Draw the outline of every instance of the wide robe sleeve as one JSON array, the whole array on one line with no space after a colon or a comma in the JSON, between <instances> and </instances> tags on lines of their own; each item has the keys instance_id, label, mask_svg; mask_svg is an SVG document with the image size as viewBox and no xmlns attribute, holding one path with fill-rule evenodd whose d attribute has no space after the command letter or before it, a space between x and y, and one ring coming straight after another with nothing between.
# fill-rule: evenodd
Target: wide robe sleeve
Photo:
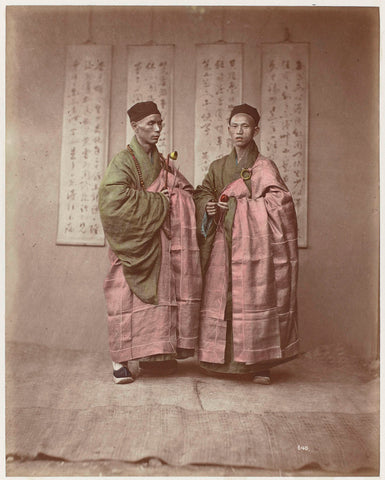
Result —
<instances>
[{"instance_id":1,"label":"wide robe sleeve","mask_svg":"<svg viewBox=\"0 0 385 480\"><path fill-rule=\"evenodd\" d=\"M206 204L210 201L218 201L218 192L216 188L215 177L212 166L211 164L209 170L202 182L202 184L197 187L194 193L194 199L196 207L196 216L198 231L199 236L203 236L206 237L210 230L211 224L209 227L206 217L205 210Z\"/></svg>"},{"instance_id":2,"label":"wide robe sleeve","mask_svg":"<svg viewBox=\"0 0 385 480\"><path fill-rule=\"evenodd\" d=\"M194 193L194 199L196 207L196 214L198 242L200 249L202 273L205 274L210 256L220 214L219 210L215 218L207 215L205 210L206 204L210 201L218 201L221 193L226 185L223 175L225 171L225 157L210 164L209 170L202 182L196 189ZM236 198L230 198L228 202L229 209L225 215L224 219L226 236L227 243L230 249L231 243L231 229L236 207Z\"/></svg>"},{"instance_id":3,"label":"wide robe sleeve","mask_svg":"<svg viewBox=\"0 0 385 480\"><path fill-rule=\"evenodd\" d=\"M150 192L138 189L139 184L134 164L127 152L121 152L111 162L101 183L99 190L99 206L100 216L107 240L111 248L122 263L125 277L130 288L143 302L157 304L157 287L160 269L161 255L160 230L168 213L169 205L167 198L159 192Z\"/></svg>"},{"instance_id":4,"label":"wide robe sleeve","mask_svg":"<svg viewBox=\"0 0 385 480\"><path fill-rule=\"evenodd\" d=\"M208 172L202 182L202 184L197 187L194 193L194 200L196 208L196 214L197 236L200 253L202 272L204 274L206 270L208 260L210 256L212 246L216 231L214 218L208 216L205 209L206 205L209 201L218 201L218 193L215 181L215 173L211 164Z\"/></svg>"}]
</instances>

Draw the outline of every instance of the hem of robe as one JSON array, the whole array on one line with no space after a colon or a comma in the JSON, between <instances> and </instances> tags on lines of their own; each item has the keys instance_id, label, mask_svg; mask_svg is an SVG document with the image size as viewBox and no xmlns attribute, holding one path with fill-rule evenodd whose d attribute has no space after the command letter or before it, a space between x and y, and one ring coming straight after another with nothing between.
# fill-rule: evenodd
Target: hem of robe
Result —
<instances>
[{"instance_id":1,"label":"hem of robe","mask_svg":"<svg viewBox=\"0 0 385 480\"><path fill-rule=\"evenodd\" d=\"M110 356L112 361L119 363L134 360L144 360L148 359L148 361L163 361L169 358L160 359L150 358L149 357L163 356L167 355L171 359L177 359L178 353L173 349L172 345L168 346L168 350L173 350L167 352L165 347L163 352L159 354L159 349L170 342L158 342L157 352L155 353L150 349L147 351L151 352L144 355L137 352L135 356L135 350L139 349L143 352L143 347L128 347L124 349L116 351L110 351ZM188 345L192 345L190 343L178 342L177 349L181 348L182 349L190 350L194 352L187 356L182 358L189 358L194 356L195 352L195 348Z\"/></svg>"},{"instance_id":2,"label":"hem of robe","mask_svg":"<svg viewBox=\"0 0 385 480\"><path fill-rule=\"evenodd\" d=\"M273 347L267 350L247 351L243 351L240 356L234 356L234 360L249 365L257 364L262 362L279 359L284 359L299 354L299 338L296 341L282 349L279 347Z\"/></svg>"},{"instance_id":3,"label":"hem of robe","mask_svg":"<svg viewBox=\"0 0 385 480\"><path fill-rule=\"evenodd\" d=\"M178 331L176 305L144 305L143 308L137 310L130 313L124 313L120 315L108 315L109 339L109 346L111 359L116 362L135 360L153 355L170 354L177 355L177 348L196 350L198 342L198 335L190 336L184 336ZM159 324L165 325L169 323L166 319L171 316L172 319L168 329L168 334L165 339L149 338L147 343L137 343L138 339L130 334L125 329L126 324L125 319L126 314L130 317L136 317L138 321L145 321L145 317L156 317ZM190 314L193 319L195 307L190 313L184 309L184 314ZM118 338L113 334L114 330L119 332ZM156 336L156 331L149 334ZM112 344L115 340L115 345Z\"/></svg>"},{"instance_id":4,"label":"hem of robe","mask_svg":"<svg viewBox=\"0 0 385 480\"><path fill-rule=\"evenodd\" d=\"M176 351L171 343L167 340L163 341L160 340L148 345L129 346L123 349L115 351L110 350L111 359L116 362L120 363L125 361L136 360L153 355L160 354L169 354L176 355Z\"/></svg>"},{"instance_id":5,"label":"hem of robe","mask_svg":"<svg viewBox=\"0 0 385 480\"><path fill-rule=\"evenodd\" d=\"M174 340L176 341L164 340L160 340L143 345L143 344L133 346L128 344L128 345L117 350L110 349L110 355L112 360L119 363L123 361L137 360L143 358L155 355L169 354L176 356L178 348L196 351L198 337L180 337Z\"/></svg>"},{"instance_id":6,"label":"hem of robe","mask_svg":"<svg viewBox=\"0 0 385 480\"><path fill-rule=\"evenodd\" d=\"M248 353L242 352L242 358L236 358L234 355L234 359L236 362L248 364L255 364L261 362L282 358L282 350L278 347L270 347L272 348L264 349L259 351L247 352ZM215 352L206 346L205 348L199 348L199 360L212 363L217 363L224 364L224 352ZM218 343L212 345L218 349Z\"/></svg>"},{"instance_id":7,"label":"hem of robe","mask_svg":"<svg viewBox=\"0 0 385 480\"><path fill-rule=\"evenodd\" d=\"M140 362L144 362L143 363L147 362L151 363L156 362L162 362L175 359L178 360L189 358L194 356L195 354L195 349L187 349L178 346L177 349L177 353L175 354L157 354L144 357L140 358Z\"/></svg>"},{"instance_id":8,"label":"hem of robe","mask_svg":"<svg viewBox=\"0 0 385 480\"><path fill-rule=\"evenodd\" d=\"M282 358L285 359L298 355L300 352L299 348L300 342L300 341L298 338L296 341L289 345L283 350L282 351Z\"/></svg>"},{"instance_id":9,"label":"hem of robe","mask_svg":"<svg viewBox=\"0 0 385 480\"><path fill-rule=\"evenodd\" d=\"M208 372L211 372L221 374L226 374L234 376L248 376L257 374L258 372L267 371L275 367L288 362L294 360L298 357L298 353L294 353L296 354L285 357L264 362L260 362L252 364L247 364L239 362L232 362L231 364L225 363L221 364L212 362L208 362L200 361L199 363L200 367Z\"/></svg>"},{"instance_id":10,"label":"hem of robe","mask_svg":"<svg viewBox=\"0 0 385 480\"><path fill-rule=\"evenodd\" d=\"M278 358L268 358L270 359L249 363L241 362L234 360L227 362L216 362L204 360L203 361L200 355L200 367L208 371L236 375L246 375L261 372L295 359L299 353L299 341L296 341L287 348L281 351L281 356Z\"/></svg>"},{"instance_id":11,"label":"hem of robe","mask_svg":"<svg viewBox=\"0 0 385 480\"><path fill-rule=\"evenodd\" d=\"M176 355L174 354L154 354L156 355L145 356L147 357L143 357L139 360L142 362L147 362L151 363L156 362L164 362L170 360L172 360L176 358Z\"/></svg>"},{"instance_id":12,"label":"hem of robe","mask_svg":"<svg viewBox=\"0 0 385 480\"><path fill-rule=\"evenodd\" d=\"M246 365L242 363L237 362L230 364L218 364L209 362L205 362L201 361L199 367L208 372L238 376L249 376L257 373L258 372L267 370L267 368L260 366L256 364L250 365Z\"/></svg>"},{"instance_id":13,"label":"hem of robe","mask_svg":"<svg viewBox=\"0 0 385 480\"><path fill-rule=\"evenodd\" d=\"M265 363L283 360L284 361L299 354L299 346L300 342L297 338L295 341L287 346L283 349L277 346L274 346L264 350L242 352L242 357L236 356L233 357L233 362L249 366L257 365ZM206 344L198 348L198 357L200 362L205 362L223 366L231 364L225 361L226 350L228 347L233 348L233 344L232 340L227 346L228 338L226 342L216 343Z\"/></svg>"}]
</instances>

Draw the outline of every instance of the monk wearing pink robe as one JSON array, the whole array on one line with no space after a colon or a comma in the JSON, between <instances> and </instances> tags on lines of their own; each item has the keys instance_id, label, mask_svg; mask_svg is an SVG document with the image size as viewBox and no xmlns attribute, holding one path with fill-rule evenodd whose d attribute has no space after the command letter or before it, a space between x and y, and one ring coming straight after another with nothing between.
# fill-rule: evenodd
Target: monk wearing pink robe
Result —
<instances>
[{"instance_id":1,"label":"monk wearing pink robe","mask_svg":"<svg viewBox=\"0 0 385 480\"><path fill-rule=\"evenodd\" d=\"M176 359L193 356L197 345L201 288L201 272L195 220L195 207L192 195L193 187L173 165L162 157L156 147L162 127L161 115L155 103L150 101L135 104L128 112L135 135L126 149L117 154L109 164L99 189L99 210L106 237L110 247L109 254L111 267L104 284L108 318L109 345L113 368L113 379L115 383L129 383L134 380L126 362L138 359L140 370L145 373L168 374L174 372L177 364Z\"/></svg>"},{"instance_id":2,"label":"monk wearing pink robe","mask_svg":"<svg viewBox=\"0 0 385 480\"><path fill-rule=\"evenodd\" d=\"M202 271L204 276L201 309L199 344L199 355L200 365L206 373L217 375L244 375L261 384L270 384L270 368L294 357L299 353L296 295L298 262L297 243L297 222L293 200L274 163L260 154L253 138L258 132L259 114L254 107L244 104L233 108L230 116L228 130L234 146L230 154L211 163L208 173L194 195L197 214L197 225L201 254Z\"/></svg>"}]
</instances>

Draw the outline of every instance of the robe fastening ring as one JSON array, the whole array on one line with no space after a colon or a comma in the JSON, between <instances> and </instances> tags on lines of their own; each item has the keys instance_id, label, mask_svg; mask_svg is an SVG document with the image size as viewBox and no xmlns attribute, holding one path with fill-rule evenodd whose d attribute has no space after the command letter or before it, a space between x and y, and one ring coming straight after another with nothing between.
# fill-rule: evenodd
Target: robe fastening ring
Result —
<instances>
[{"instance_id":1,"label":"robe fastening ring","mask_svg":"<svg viewBox=\"0 0 385 480\"><path fill-rule=\"evenodd\" d=\"M243 180L249 180L251 177L251 171L249 169L245 168L244 167L241 171L240 175Z\"/></svg>"}]
</instances>

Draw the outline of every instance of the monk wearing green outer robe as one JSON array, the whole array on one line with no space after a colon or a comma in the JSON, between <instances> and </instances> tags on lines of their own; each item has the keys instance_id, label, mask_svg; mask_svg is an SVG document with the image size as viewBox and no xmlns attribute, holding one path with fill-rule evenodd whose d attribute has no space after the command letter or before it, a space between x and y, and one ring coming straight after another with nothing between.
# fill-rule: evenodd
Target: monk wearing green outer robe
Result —
<instances>
[{"instance_id":1,"label":"monk wearing green outer robe","mask_svg":"<svg viewBox=\"0 0 385 480\"><path fill-rule=\"evenodd\" d=\"M199 342L199 354L200 366L208 374L237 378L241 375L260 384L270 384L270 368L297 355L299 346L296 310L297 263L297 225L295 209L292 198L274 163L260 154L254 139L259 130L259 113L253 106L242 104L233 108L229 119L228 130L234 149L227 155L212 162L202 184L197 187L194 197L196 206L198 237L200 246L203 277Z\"/></svg>"},{"instance_id":2,"label":"monk wearing green outer robe","mask_svg":"<svg viewBox=\"0 0 385 480\"><path fill-rule=\"evenodd\" d=\"M128 146L114 157L107 168L99 189L99 207L101 220L108 243L111 268L104 283L104 287L107 309L110 354L113 364L113 379L115 383L129 383L134 380L126 362L139 359L140 372L150 374L169 374L175 371L178 359L193 356L197 345L201 287L201 274L195 222L195 205L192 197L193 187L173 165L169 158L164 158L156 147L162 128L162 118L156 104L151 101L135 103L127 112L135 135Z\"/></svg>"}]
</instances>

